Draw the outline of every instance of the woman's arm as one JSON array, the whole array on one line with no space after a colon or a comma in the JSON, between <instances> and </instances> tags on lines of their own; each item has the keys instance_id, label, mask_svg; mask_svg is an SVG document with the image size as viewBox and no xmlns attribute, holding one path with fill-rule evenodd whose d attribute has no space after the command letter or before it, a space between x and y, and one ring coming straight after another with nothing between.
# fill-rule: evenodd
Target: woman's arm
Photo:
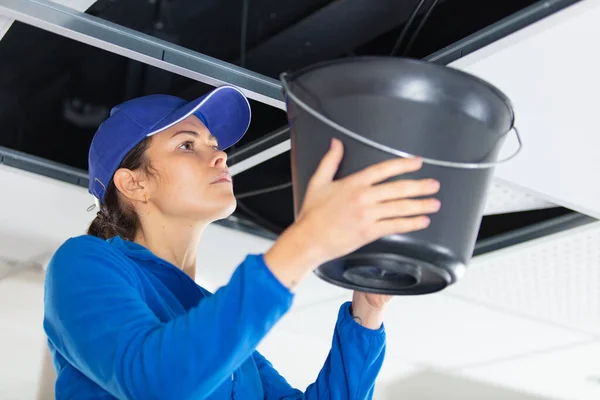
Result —
<instances>
[{"instance_id":1,"label":"woman's arm","mask_svg":"<svg viewBox=\"0 0 600 400\"><path fill-rule=\"evenodd\" d=\"M351 302L341 305L334 331L331 350L315 382L308 387L304 393L292 387L273 367L260 353L256 352L253 356L259 370L265 393L265 400L299 399L314 400L347 399L372 399L376 378L381 368L385 354L386 337L383 325L376 329L370 329L360 325L354 320L351 314Z\"/></svg>"},{"instance_id":2,"label":"woman's arm","mask_svg":"<svg viewBox=\"0 0 600 400\"><path fill-rule=\"evenodd\" d=\"M229 283L186 313L168 322L161 322L148 307L143 297L152 293L144 293L131 269L106 242L93 237L85 236L67 241L58 251L49 266L46 281L44 327L49 339L63 357L88 377L116 397L127 399L197 398L210 393L234 372L254 351L260 341L291 305L293 295L280 284L264 263L261 256L249 256L236 270Z\"/></svg>"},{"instance_id":3,"label":"woman's arm","mask_svg":"<svg viewBox=\"0 0 600 400\"><path fill-rule=\"evenodd\" d=\"M432 199L409 199L437 193L439 185L433 180L411 180L382 183L391 177L418 170L422 161L414 159L396 159L383 162L334 182L334 177L343 154L343 147L339 139L335 141L311 180L297 221L283 234L265 256L249 256L236 270L228 284L185 314L167 322L161 322L147 306L142 288L134 275L105 241L88 236L70 240L56 253L47 271L44 326L50 341L63 357L88 377L116 397L145 399L192 398L209 394L234 372L254 351L259 342L290 307L295 286L320 264L344 255L384 235L424 229L429 220L421 215L436 212L440 205ZM357 343L344 339L363 329L351 319L334 337L339 339L339 345L330 353L346 366L346 359ZM359 342L361 346L370 351L372 340Z\"/></svg>"}]
</instances>

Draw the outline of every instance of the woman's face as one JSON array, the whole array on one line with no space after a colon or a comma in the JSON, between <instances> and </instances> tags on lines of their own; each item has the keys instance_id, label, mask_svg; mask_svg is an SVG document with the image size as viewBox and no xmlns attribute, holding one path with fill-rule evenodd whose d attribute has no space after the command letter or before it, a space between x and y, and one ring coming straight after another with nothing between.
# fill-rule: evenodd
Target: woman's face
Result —
<instances>
[{"instance_id":1,"label":"woman's face","mask_svg":"<svg viewBox=\"0 0 600 400\"><path fill-rule=\"evenodd\" d=\"M165 216L209 222L227 217L235 210L236 200L233 192L232 181L226 165L227 157L226 153L219 150L217 140L196 116L191 116L170 128L154 136L146 153L152 169L152 175L148 177L147 200Z\"/></svg>"}]
</instances>

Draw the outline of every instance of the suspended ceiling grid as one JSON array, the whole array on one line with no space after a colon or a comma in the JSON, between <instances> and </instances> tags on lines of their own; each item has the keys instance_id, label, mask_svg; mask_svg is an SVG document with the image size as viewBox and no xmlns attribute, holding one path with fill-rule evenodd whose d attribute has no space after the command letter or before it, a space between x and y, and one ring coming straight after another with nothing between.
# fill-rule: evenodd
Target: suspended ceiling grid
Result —
<instances>
[{"instance_id":1,"label":"suspended ceiling grid","mask_svg":"<svg viewBox=\"0 0 600 400\"><path fill-rule=\"evenodd\" d=\"M495 181L490 191L488 204L485 210L485 215L555 207L557 205L538 196L533 195L524 190L499 181ZM207 82L216 83L215 80L192 70L198 71L197 67L190 67L189 62L184 62L186 57L196 57L202 55L195 55L191 52L185 52L184 59L180 59L184 53L180 53L178 48L170 62L165 63L157 60L150 60L147 55L152 53L138 52L134 51L135 55L130 52L122 53L152 64L198 79L202 75L202 80ZM268 102L276 107L283 108L283 103L277 97L280 91L278 82L272 79L255 74L248 71L254 78L254 83L243 81L242 88L246 89L246 83L250 84L246 93L253 98ZM102 35L98 36L102 42L95 41L94 37L98 32L89 32L83 40L110 50L118 52L122 50L115 50L115 46L110 44L110 40ZM94 2L88 0L83 1L54 2L78 11L82 11ZM58 26L52 17L47 19L53 27L49 29L47 21L43 22L44 17L35 17L35 24L57 32ZM237 74L228 75L234 81L244 74L244 70L237 68ZM5 0L6 6L5 11L13 7L15 3L9 0ZM265 91L253 89L265 84L271 88ZM59 33L69 35L68 29L62 26ZM39 1L31 4L43 5L52 3ZM234 165L231 169L235 172L240 165ZM22 18L23 13L12 15ZM224 79L225 75L221 75L217 80ZM168 61L168 57L163 56L163 59ZM81 185L85 185L85 181L81 181ZM139 38L144 37L135 33ZM33 19L26 19L31 23ZM282 149L286 148L284 147L276 146ZM79 36L78 40L82 40Z\"/></svg>"},{"instance_id":2,"label":"suspended ceiling grid","mask_svg":"<svg viewBox=\"0 0 600 400\"><path fill-rule=\"evenodd\" d=\"M597 320L582 325L582 321L597 308L597 298L593 298L594 271L600 268L594 252L584 250L597 234L597 225L593 224L475 258L464 280L446 292L426 298L396 299L390 312L389 341L392 345L382 377L394 381L427 368L438 368L506 386L564 399L599 399L598 386L592 383L598 357ZM0 227L22 234L22 240L7 241L4 251L20 254L16 259L25 258L28 241L38 244L33 248L41 254L50 251L68 235L79 231L92 216L84 210L91 202L85 190L6 167L0 167L2 183L13 177L14 196L4 200L3 209L16 210L7 218L3 214ZM285 361L287 351L281 351L283 344L296 355L289 344L292 339L306 362L318 365L329 344L331 322L340 300L348 296L344 293L311 277L299 297L295 309L265 345L274 360L300 384L309 377L298 373L296 366ZM201 279L209 287L224 283L236 261L245 253L269 245L268 241L257 243L240 239L240 253L230 253L224 265L198 266L203 273ZM489 210L505 210L514 206L511 194L493 196L491 191ZM564 249L586 255L564 266L564 259L542 254L556 248L559 252ZM548 297L545 289L574 304L560 305L555 301L539 316L542 302ZM4 321L18 321L14 328L27 319L36 325L40 320L22 308L20 318L10 314ZM517 274L531 285L510 289L500 286L510 284L512 274ZM580 285L577 276L588 278L582 287L586 304L579 304L573 281ZM221 235L231 237L227 230L216 228L209 236L217 238ZM474 271L487 271L486 256L496 272L485 275ZM214 247L207 241L201 251L208 255ZM579 239L576 243L566 240L572 233ZM564 313L579 307L571 319ZM505 199L492 207L490 202L501 197ZM12 299L28 291L15 290ZM61 221L60 214L72 216L70 220ZM306 322L309 317L317 318L318 324ZM518 257L509 256L514 249L520 252ZM542 200L536 200L540 206L549 206ZM507 303L503 295L514 296ZM538 280L546 285L535 285ZM28 298L39 298L39 293Z\"/></svg>"}]
</instances>

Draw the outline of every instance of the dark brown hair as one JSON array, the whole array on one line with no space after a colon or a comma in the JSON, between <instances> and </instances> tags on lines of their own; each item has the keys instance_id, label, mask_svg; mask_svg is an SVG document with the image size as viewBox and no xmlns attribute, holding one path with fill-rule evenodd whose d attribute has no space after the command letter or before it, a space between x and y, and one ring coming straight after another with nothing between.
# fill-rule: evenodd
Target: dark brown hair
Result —
<instances>
[{"instance_id":1,"label":"dark brown hair","mask_svg":"<svg viewBox=\"0 0 600 400\"><path fill-rule=\"evenodd\" d=\"M132 241L137 231L139 223L139 218L131 206L123 201L112 179L108 186L103 203L95 218L90 225L87 233L105 240L115 236L119 236L126 240ZM150 163L146 155L146 151L150 144L151 137L148 137L133 148L124 158L119 167L134 170L142 169L149 174L150 170Z\"/></svg>"}]
</instances>

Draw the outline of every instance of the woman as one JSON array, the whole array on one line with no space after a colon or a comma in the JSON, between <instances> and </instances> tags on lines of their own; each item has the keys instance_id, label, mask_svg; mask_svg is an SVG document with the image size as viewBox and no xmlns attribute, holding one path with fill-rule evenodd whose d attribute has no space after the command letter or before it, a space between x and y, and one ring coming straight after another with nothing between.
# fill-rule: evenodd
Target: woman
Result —
<instances>
[{"instance_id":1,"label":"woman","mask_svg":"<svg viewBox=\"0 0 600 400\"><path fill-rule=\"evenodd\" d=\"M223 150L240 140L250 124L250 104L241 92L230 86L223 86L190 103L170 96L156 95L135 99L114 108L93 138L89 154L90 190L101 209L85 235L67 240L55 254L47 270L44 325L57 372L56 399L120 398L125 399L362 399L371 397L375 380L384 359L385 337L382 312L389 297L355 292L352 301L341 306L334 332L332 348L317 379L304 393L291 387L255 348L266 334L289 309L299 283L320 264L346 254L386 234L424 229L428 224L426 215L440 208L437 199L405 199L436 194L439 184L432 180L404 181L374 185L394 176L421 168L418 159L395 160L374 166L344 179L333 181L343 151L341 143L335 140L313 177L302 210L297 219L265 254L249 255L235 271L229 283L212 294L195 284L196 250L206 225L232 214L236 204Z\"/></svg>"}]
</instances>

